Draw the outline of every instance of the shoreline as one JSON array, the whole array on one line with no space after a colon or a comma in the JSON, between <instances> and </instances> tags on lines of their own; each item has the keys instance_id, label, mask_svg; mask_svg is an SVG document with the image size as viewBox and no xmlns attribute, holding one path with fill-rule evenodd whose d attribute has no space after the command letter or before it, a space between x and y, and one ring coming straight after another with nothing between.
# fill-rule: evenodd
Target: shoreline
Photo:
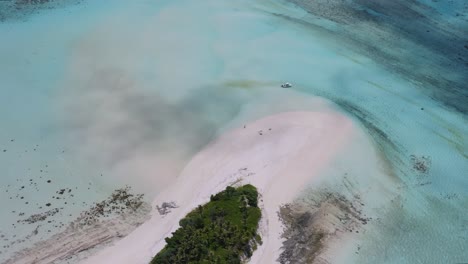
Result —
<instances>
[{"instance_id":1,"label":"shoreline","mask_svg":"<svg viewBox=\"0 0 468 264\"><path fill-rule=\"evenodd\" d=\"M152 218L143 224L128 236L85 260L81 263L148 263L154 255L164 247L164 239L178 228L178 221L199 204L207 203L211 194L216 193L228 186L236 183L251 184L257 187L261 196L262 219L259 228L263 243L253 254L250 263L271 263L278 259L283 241L281 237L283 225L277 215L280 206L293 201L308 184L318 179L320 170L326 167L347 143L356 128L350 119L339 113L325 111L323 112L286 112L266 117L240 127L222 135L194 157L174 184L160 194L153 202L153 208L165 202L173 202L178 206L165 215L160 215L154 208Z\"/></svg>"},{"instance_id":2,"label":"shoreline","mask_svg":"<svg viewBox=\"0 0 468 264\"><path fill-rule=\"evenodd\" d=\"M241 114L213 141L191 159L174 182L156 197L151 204L145 203L144 210L137 215L130 211L114 219L103 219L83 230L70 228L19 253L12 261L46 263L133 263L147 264L165 245L165 239L179 227L178 222L195 208L210 201L210 196L223 190L228 186L254 185L259 193L258 205L262 212L258 228L262 241L247 263L295 263L302 259L343 263L358 254L361 235L367 231L371 221L374 226L374 219L381 214L377 211L389 203L390 199L396 199L394 191L395 182L385 169L384 163L370 137L352 119L330 107L323 106L313 111L282 112L245 123L240 121L252 118L252 111ZM304 244L297 241L310 241Z\"/></svg>"}]
</instances>

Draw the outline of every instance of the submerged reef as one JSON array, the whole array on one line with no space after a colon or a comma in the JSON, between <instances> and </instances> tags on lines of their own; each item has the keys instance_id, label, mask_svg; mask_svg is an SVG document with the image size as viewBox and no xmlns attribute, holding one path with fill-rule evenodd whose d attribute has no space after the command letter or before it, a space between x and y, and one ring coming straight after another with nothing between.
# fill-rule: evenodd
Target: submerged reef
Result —
<instances>
[{"instance_id":1,"label":"submerged reef","mask_svg":"<svg viewBox=\"0 0 468 264\"><path fill-rule=\"evenodd\" d=\"M391 149L392 151L401 152L403 148L396 141L392 139L391 135L390 135L383 130L383 125L381 120L373 114L358 105L354 104L351 102L335 98L334 101L337 104L347 112L359 120L363 124L380 148L382 150L386 150Z\"/></svg>"},{"instance_id":2,"label":"submerged reef","mask_svg":"<svg viewBox=\"0 0 468 264\"><path fill-rule=\"evenodd\" d=\"M12 263L64 263L62 262L72 263L78 261L90 253L106 245L127 235L146 220L148 219L151 208L149 204L144 201L142 194L132 194L129 186L116 190L106 199L100 202L96 203L90 208L84 211L62 231L45 240L40 241L32 246L15 253L10 259L6 260L5 264ZM59 209L55 208L46 212L32 215L18 222L25 224L32 224L39 223L56 214L59 213ZM37 235L43 225L39 224L33 232L21 241L17 240L18 244Z\"/></svg>"},{"instance_id":3,"label":"submerged reef","mask_svg":"<svg viewBox=\"0 0 468 264\"><path fill-rule=\"evenodd\" d=\"M78 4L83 2L83 0L5 0L0 2L0 22L3 22L11 20L22 20L26 19L31 15L36 14L43 10L58 8L63 7L74 4Z\"/></svg>"},{"instance_id":4,"label":"submerged reef","mask_svg":"<svg viewBox=\"0 0 468 264\"><path fill-rule=\"evenodd\" d=\"M422 174L427 174L429 171L432 163L431 158L430 156L420 156L412 155L410 156L411 160L413 169L418 172Z\"/></svg>"},{"instance_id":5,"label":"submerged reef","mask_svg":"<svg viewBox=\"0 0 468 264\"><path fill-rule=\"evenodd\" d=\"M467 1L432 2L420 0L399 0L391 1L357 0L346 1L336 0L323 1L299 0L287 0L306 11L310 15L299 18L291 17L286 14L275 14L292 22L301 24L314 29L333 34L341 44L366 56L395 73L410 80L429 96L435 99L447 107L464 114L468 114L468 90L466 86L468 82L468 21L468 5Z\"/></svg>"}]
</instances>

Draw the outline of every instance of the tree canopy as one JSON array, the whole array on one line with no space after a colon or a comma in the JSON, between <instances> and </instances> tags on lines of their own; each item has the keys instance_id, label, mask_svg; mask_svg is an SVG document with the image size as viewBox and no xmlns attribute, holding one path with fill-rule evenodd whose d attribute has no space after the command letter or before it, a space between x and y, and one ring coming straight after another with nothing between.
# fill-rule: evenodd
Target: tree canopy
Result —
<instances>
[{"instance_id":1,"label":"tree canopy","mask_svg":"<svg viewBox=\"0 0 468 264\"><path fill-rule=\"evenodd\" d=\"M180 228L173 232L171 238L164 238L167 244L153 259L150 264L198 263L202 264L223 263L236 264L241 262L242 257L250 257L256 248L257 244L262 242L257 232L258 223L261 217L261 211L258 207L258 193L255 187L251 185L245 185L237 188L229 186L223 191L215 195L211 196L210 202L204 205L200 205L185 217L179 221Z\"/></svg>"}]
</instances>

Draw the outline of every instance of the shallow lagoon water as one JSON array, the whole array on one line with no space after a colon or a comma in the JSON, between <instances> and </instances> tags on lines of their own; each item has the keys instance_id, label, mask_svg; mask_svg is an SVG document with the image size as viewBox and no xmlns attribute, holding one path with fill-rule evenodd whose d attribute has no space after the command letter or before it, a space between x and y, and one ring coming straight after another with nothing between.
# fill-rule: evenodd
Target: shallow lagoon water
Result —
<instances>
[{"instance_id":1,"label":"shallow lagoon water","mask_svg":"<svg viewBox=\"0 0 468 264\"><path fill-rule=\"evenodd\" d=\"M127 184L151 198L174 179L190 157L221 132L246 108L256 108L265 115L284 110L307 110L315 107L302 105L295 92L282 94L278 85L285 81L292 82L300 97L322 96L336 103L336 107L358 120L387 157L400 183L400 202L385 210L380 222L360 238L361 252L353 261L357 263L445 263L467 261L468 227L466 214L468 182L465 175L468 170L466 136L468 132L466 116L427 90L424 84L388 67L387 63L360 50L355 43L334 32L340 25L315 18L299 7L280 1L233 1L179 1L114 1L110 3L85 2L48 10L38 10L36 14L0 23L0 61L1 139L0 166L3 170L1 232L10 241L2 241L0 246L9 245L11 240L28 234L36 227L20 225L13 227L22 211L27 215L41 211L38 207L50 201L57 188L76 187L75 205L66 207L56 220L66 222L91 203L108 195L112 189ZM430 157L431 165L428 173L420 174L412 168L411 155ZM58 230L53 224L29 242L35 242ZM29 243L18 243L1 252L2 259ZM278 108L263 104L269 101L258 99L277 96ZM453 11L448 8L442 12L449 19ZM27 194L21 194L22 185L27 189ZM39 185L28 185L30 178Z\"/></svg>"}]
</instances>

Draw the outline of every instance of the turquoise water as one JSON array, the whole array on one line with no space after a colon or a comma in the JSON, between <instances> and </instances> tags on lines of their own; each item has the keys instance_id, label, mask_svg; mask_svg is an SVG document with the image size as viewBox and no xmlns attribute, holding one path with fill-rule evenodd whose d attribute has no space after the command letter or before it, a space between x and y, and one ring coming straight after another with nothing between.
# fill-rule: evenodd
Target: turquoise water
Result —
<instances>
[{"instance_id":1,"label":"turquoise water","mask_svg":"<svg viewBox=\"0 0 468 264\"><path fill-rule=\"evenodd\" d=\"M389 160L400 182L399 189L402 203L386 209L381 222L372 226L363 241L356 263L455 263L468 261L467 171L468 163L466 104L466 70L458 58L466 59L462 45L457 53L444 42L436 39L438 35L408 34L412 29L398 31L370 22L339 23L348 17L321 17L292 4L280 1L126 1L69 3L53 9L38 9L32 14L16 15L0 23L0 151L2 220L0 245L3 258L35 241L48 237L61 228L56 226L73 218L90 203L106 196L112 189L127 184L151 198L172 181L190 158L247 107L255 107L267 114L283 110L307 110L315 107L302 105L298 97L321 96L333 101L337 108L359 121ZM451 21L456 29L454 39L464 42L456 33L466 31L466 3L454 1L452 5L420 1L439 11L438 21ZM61 210L50 223L41 224L38 235L25 242L10 243L27 235L38 226L18 224L17 219L46 210L48 201ZM264 105L264 97L277 96L280 83L290 81L299 95L283 97L279 106ZM411 155L429 157L430 167L425 174L413 169ZM53 200L54 193L61 188L74 188L74 195L66 202ZM358 7L376 16L383 13L377 6ZM447 45L448 54L462 54L445 57L440 54ZM391 41L378 43L377 34ZM438 47L427 44L422 40L433 41ZM355 38L343 33L352 30ZM392 20L391 11L385 19ZM441 69L439 65L453 65Z\"/></svg>"}]
</instances>

